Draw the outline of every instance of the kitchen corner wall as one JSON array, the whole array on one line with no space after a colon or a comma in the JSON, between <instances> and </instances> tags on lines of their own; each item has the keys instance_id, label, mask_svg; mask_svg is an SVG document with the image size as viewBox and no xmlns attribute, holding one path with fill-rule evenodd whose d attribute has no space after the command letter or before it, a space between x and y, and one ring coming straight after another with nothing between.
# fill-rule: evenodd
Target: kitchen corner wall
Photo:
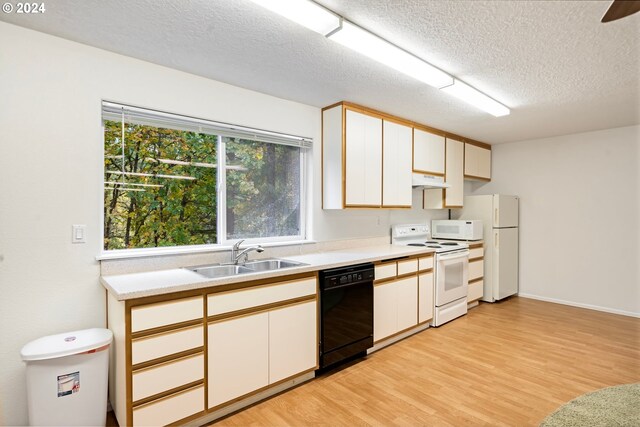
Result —
<instances>
[{"instance_id":1,"label":"kitchen corner wall","mask_svg":"<svg viewBox=\"0 0 640 427\"><path fill-rule=\"evenodd\" d=\"M492 146L492 182L487 184L466 183L466 194L511 194L520 196L520 294L539 299L630 315L640 316L640 126L632 126L557 137L496 145Z\"/></svg>"},{"instance_id":2,"label":"kitchen corner wall","mask_svg":"<svg viewBox=\"0 0 640 427\"><path fill-rule=\"evenodd\" d=\"M105 325L105 291L99 283L100 266L96 259L101 245L102 161L101 99L116 101L139 106L314 138L313 172L308 184L312 223L310 236L319 241L388 236L390 223L411 221L426 222L431 216L419 208L420 192L415 190L415 209L392 212L386 210L322 211L320 207L320 156L321 118L320 109L258 93L0 22L0 144L0 367L0 425L23 425L27 423L25 368L18 353L25 343L45 335ZM71 224L87 224L87 244L71 244ZM436 212L433 217L444 217L445 212Z\"/></svg>"}]
</instances>

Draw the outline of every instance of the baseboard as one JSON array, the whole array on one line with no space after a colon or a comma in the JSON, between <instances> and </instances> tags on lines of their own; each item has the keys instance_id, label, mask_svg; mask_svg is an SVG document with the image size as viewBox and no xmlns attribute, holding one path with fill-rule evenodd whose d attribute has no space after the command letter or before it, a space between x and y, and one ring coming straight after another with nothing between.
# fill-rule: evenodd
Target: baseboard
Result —
<instances>
[{"instance_id":1,"label":"baseboard","mask_svg":"<svg viewBox=\"0 0 640 427\"><path fill-rule=\"evenodd\" d=\"M578 303L570 301L563 300L545 297L530 294L522 293L516 294L520 297L538 300L555 303L582 308L626 316L640 318L640 313L626 311L588 304Z\"/></svg>"}]
</instances>

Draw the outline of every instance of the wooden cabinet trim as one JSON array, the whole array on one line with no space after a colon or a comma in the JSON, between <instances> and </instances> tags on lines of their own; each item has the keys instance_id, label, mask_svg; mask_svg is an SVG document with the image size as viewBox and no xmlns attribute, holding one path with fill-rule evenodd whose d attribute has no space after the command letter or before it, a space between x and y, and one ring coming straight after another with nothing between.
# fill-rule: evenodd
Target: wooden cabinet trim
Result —
<instances>
[{"instance_id":1,"label":"wooden cabinet trim","mask_svg":"<svg viewBox=\"0 0 640 427\"><path fill-rule=\"evenodd\" d=\"M483 280L484 276L480 276L482 277L479 277L475 279L469 281L468 284L470 285Z\"/></svg>"},{"instance_id":2,"label":"wooden cabinet trim","mask_svg":"<svg viewBox=\"0 0 640 427\"><path fill-rule=\"evenodd\" d=\"M152 367L181 359L186 358L200 354L204 354L205 349L203 345L192 349L183 351L178 353L174 353L169 355L139 363L132 366L132 372L139 371Z\"/></svg>"},{"instance_id":3,"label":"wooden cabinet trim","mask_svg":"<svg viewBox=\"0 0 640 427\"><path fill-rule=\"evenodd\" d=\"M479 256L481 257L471 258L467 261L472 262L482 260L484 259L484 256Z\"/></svg>"},{"instance_id":4,"label":"wooden cabinet trim","mask_svg":"<svg viewBox=\"0 0 640 427\"><path fill-rule=\"evenodd\" d=\"M232 319L256 314L269 311L279 308L281 308L305 303L318 300L315 294L314 295L310 295L276 302L248 308L224 313L210 316L207 317L207 324L215 323Z\"/></svg>"},{"instance_id":5,"label":"wooden cabinet trim","mask_svg":"<svg viewBox=\"0 0 640 427\"><path fill-rule=\"evenodd\" d=\"M307 370L296 374L290 377L288 377L255 390L249 393L239 396L228 401L215 406L210 408L207 412L210 413L214 412L220 409L248 398L255 395L260 393L266 390L280 385L300 376L307 374L316 370L318 366Z\"/></svg>"},{"instance_id":6,"label":"wooden cabinet trim","mask_svg":"<svg viewBox=\"0 0 640 427\"><path fill-rule=\"evenodd\" d=\"M400 124L408 126L441 136L448 138L455 139L461 142L466 143L491 150L491 145L487 143L469 138L443 130L406 119L368 107L346 101L342 101L320 109L323 111L342 105L345 109L347 108L360 113L390 121Z\"/></svg>"},{"instance_id":7,"label":"wooden cabinet trim","mask_svg":"<svg viewBox=\"0 0 640 427\"><path fill-rule=\"evenodd\" d=\"M131 333L130 337L132 341L133 340L154 335L159 335L165 333L171 332L180 329L185 329L190 327L197 326L202 324L202 318L201 318L191 320L157 327L143 330Z\"/></svg>"},{"instance_id":8,"label":"wooden cabinet trim","mask_svg":"<svg viewBox=\"0 0 640 427\"><path fill-rule=\"evenodd\" d=\"M393 338L415 328L420 324L418 323L409 327L396 332L390 335L388 335L376 341L374 341L374 345L385 341Z\"/></svg>"},{"instance_id":9,"label":"wooden cabinet trim","mask_svg":"<svg viewBox=\"0 0 640 427\"><path fill-rule=\"evenodd\" d=\"M490 178L482 177L466 174L464 174L464 177L470 179L483 181L490 182L491 180Z\"/></svg>"},{"instance_id":10,"label":"wooden cabinet trim","mask_svg":"<svg viewBox=\"0 0 640 427\"><path fill-rule=\"evenodd\" d=\"M412 169L413 172L422 174L435 176L444 177L444 173L435 172L422 170L414 169Z\"/></svg>"},{"instance_id":11,"label":"wooden cabinet trim","mask_svg":"<svg viewBox=\"0 0 640 427\"><path fill-rule=\"evenodd\" d=\"M479 243L470 243L469 245L469 249L474 249L478 248L483 247L483 243L481 242Z\"/></svg>"},{"instance_id":12,"label":"wooden cabinet trim","mask_svg":"<svg viewBox=\"0 0 640 427\"><path fill-rule=\"evenodd\" d=\"M425 269L421 270L418 270L417 272L418 274L425 273L433 272L433 267Z\"/></svg>"},{"instance_id":13,"label":"wooden cabinet trim","mask_svg":"<svg viewBox=\"0 0 640 427\"><path fill-rule=\"evenodd\" d=\"M168 390L162 392L145 398L137 401L133 402L131 406L136 409L152 403L154 403L185 393L203 385L206 380L202 379L197 381L196 381Z\"/></svg>"}]
</instances>

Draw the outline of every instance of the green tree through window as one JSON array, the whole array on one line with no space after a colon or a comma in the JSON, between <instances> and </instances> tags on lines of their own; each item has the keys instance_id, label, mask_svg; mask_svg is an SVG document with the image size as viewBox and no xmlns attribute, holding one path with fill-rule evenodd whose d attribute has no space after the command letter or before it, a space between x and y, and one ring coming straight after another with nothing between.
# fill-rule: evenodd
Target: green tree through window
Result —
<instances>
[{"instance_id":1,"label":"green tree through window","mask_svg":"<svg viewBox=\"0 0 640 427\"><path fill-rule=\"evenodd\" d=\"M104 250L211 244L241 238L269 238L287 236L301 237L301 148L297 147L124 122L124 140L121 121L104 120L105 159L104 192ZM223 236L219 236L219 219L227 225ZM226 191L218 192L220 178ZM217 171L224 162L224 174ZM223 203L219 203L218 197L225 197Z\"/></svg>"}]
</instances>

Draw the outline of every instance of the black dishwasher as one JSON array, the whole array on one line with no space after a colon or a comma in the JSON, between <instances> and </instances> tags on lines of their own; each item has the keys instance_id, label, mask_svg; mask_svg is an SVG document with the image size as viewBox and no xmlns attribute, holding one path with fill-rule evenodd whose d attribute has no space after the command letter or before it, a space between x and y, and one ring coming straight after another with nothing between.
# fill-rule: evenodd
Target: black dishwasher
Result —
<instances>
[{"instance_id":1,"label":"black dishwasher","mask_svg":"<svg viewBox=\"0 0 640 427\"><path fill-rule=\"evenodd\" d=\"M374 266L370 263L319 271L320 285L321 324L320 339L320 368L322 369L358 355L365 355L367 349L373 346L373 292Z\"/></svg>"}]
</instances>

